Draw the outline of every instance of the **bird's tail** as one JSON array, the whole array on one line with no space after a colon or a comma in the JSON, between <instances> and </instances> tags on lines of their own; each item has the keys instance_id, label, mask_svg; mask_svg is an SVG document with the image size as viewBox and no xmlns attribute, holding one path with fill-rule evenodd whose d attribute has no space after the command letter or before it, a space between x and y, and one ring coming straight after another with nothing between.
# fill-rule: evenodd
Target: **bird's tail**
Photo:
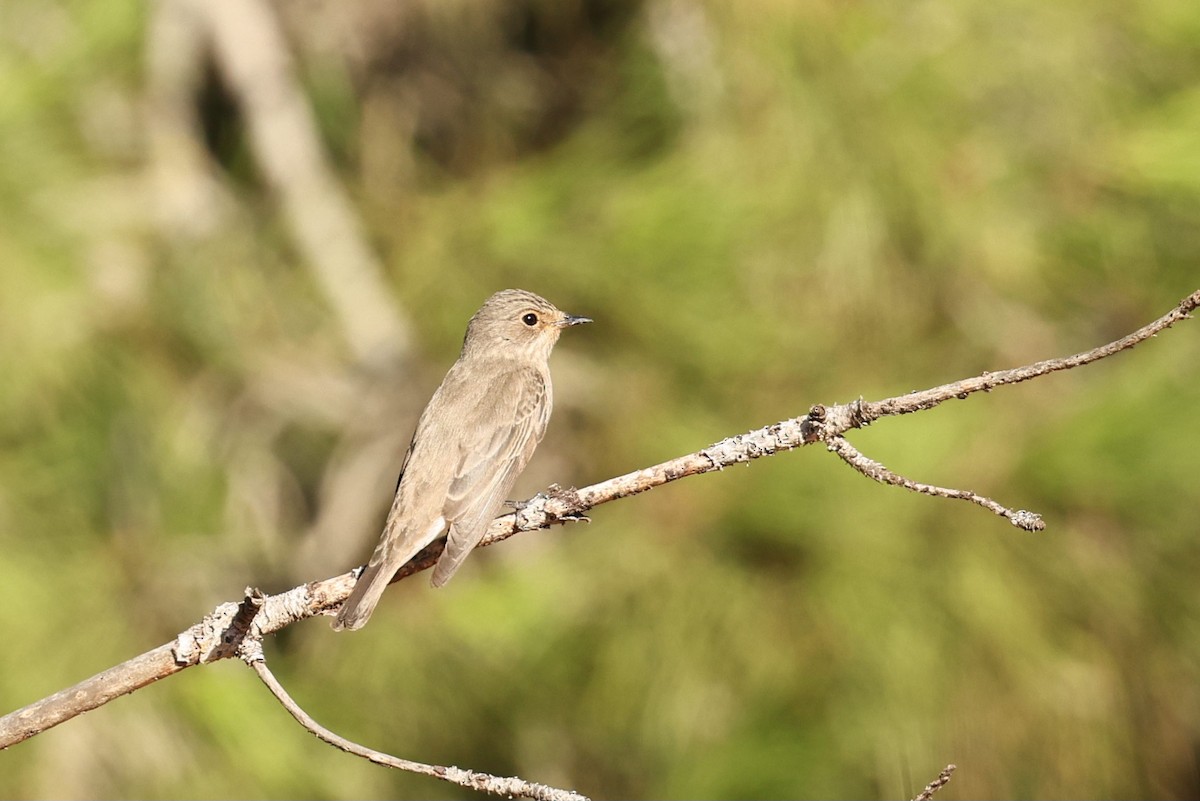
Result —
<instances>
[{"instance_id":1,"label":"bird's tail","mask_svg":"<svg viewBox=\"0 0 1200 801\"><path fill-rule=\"evenodd\" d=\"M464 535L456 526L452 524L445 549L436 563L431 580L431 585L436 588L444 586L458 570L466 558L473 550L486 532L486 526L481 528L477 535Z\"/></svg>"},{"instance_id":2,"label":"bird's tail","mask_svg":"<svg viewBox=\"0 0 1200 801\"><path fill-rule=\"evenodd\" d=\"M356 630L365 625L385 591L395 571L384 572L382 563L374 563L367 566L360 575L351 594L345 602L332 626L334 630Z\"/></svg>"},{"instance_id":3,"label":"bird's tail","mask_svg":"<svg viewBox=\"0 0 1200 801\"><path fill-rule=\"evenodd\" d=\"M413 557L442 534L446 525L445 517L439 516L423 528L416 528L398 520L394 508L385 527L384 533L368 564L358 578L354 588L344 604L332 626L334 630L355 630L365 625L397 571Z\"/></svg>"}]
</instances>

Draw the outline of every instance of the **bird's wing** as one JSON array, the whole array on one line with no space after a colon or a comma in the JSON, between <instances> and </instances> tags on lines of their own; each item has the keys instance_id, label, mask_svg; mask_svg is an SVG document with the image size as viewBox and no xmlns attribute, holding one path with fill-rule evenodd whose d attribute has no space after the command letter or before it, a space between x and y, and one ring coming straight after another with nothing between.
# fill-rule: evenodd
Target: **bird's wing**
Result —
<instances>
[{"instance_id":1,"label":"bird's wing","mask_svg":"<svg viewBox=\"0 0 1200 801\"><path fill-rule=\"evenodd\" d=\"M455 422L446 412L447 401L469 396L470 385L458 362L454 365L430 400L418 421L416 430L405 455L398 479L396 491L378 544L334 623L334 629L358 629L366 623L396 571L426 546L444 533L447 522L441 511L441 499L452 478L449 464L444 468L437 449L445 446L450 437L445 424ZM409 475L409 467L414 458L424 465ZM420 449L422 456L413 457Z\"/></svg>"},{"instance_id":2,"label":"bird's wing","mask_svg":"<svg viewBox=\"0 0 1200 801\"><path fill-rule=\"evenodd\" d=\"M492 386L482 402L496 404L495 413L476 417L497 421L465 433L461 448L461 460L449 488L443 514L451 526L446 548L439 560L432 579L434 586L441 586L449 579L482 537L504 502L516 479L525 467L545 432L552 406L551 388L543 372L534 368L524 368L510 373Z\"/></svg>"},{"instance_id":3,"label":"bird's wing","mask_svg":"<svg viewBox=\"0 0 1200 801\"><path fill-rule=\"evenodd\" d=\"M405 454L400 470L397 477L397 482L394 495L399 492L399 489L412 456L416 443L415 434Z\"/></svg>"}]
</instances>

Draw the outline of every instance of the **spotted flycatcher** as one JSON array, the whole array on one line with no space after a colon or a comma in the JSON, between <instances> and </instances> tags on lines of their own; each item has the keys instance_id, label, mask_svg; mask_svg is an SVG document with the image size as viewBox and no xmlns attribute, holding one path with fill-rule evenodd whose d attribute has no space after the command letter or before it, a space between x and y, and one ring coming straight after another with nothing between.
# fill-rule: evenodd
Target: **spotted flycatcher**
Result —
<instances>
[{"instance_id":1,"label":"spotted flycatcher","mask_svg":"<svg viewBox=\"0 0 1200 801\"><path fill-rule=\"evenodd\" d=\"M436 587L445 584L484 535L543 436L553 407L548 358L563 328L592 321L564 313L543 298L522 290L505 290L492 295L469 321L461 353L422 413L402 467L399 482L380 542L333 625L334 629L358 629L366 623L398 568L444 533L448 542L436 565L431 582Z\"/></svg>"}]
</instances>

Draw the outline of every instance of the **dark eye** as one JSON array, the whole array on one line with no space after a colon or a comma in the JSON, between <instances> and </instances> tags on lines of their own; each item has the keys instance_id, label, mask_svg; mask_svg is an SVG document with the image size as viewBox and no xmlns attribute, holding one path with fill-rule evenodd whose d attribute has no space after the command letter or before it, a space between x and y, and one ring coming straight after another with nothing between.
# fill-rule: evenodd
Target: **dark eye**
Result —
<instances>
[{"instance_id":1,"label":"dark eye","mask_svg":"<svg viewBox=\"0 0 1200 801\"><path fill-rule=\"evenodd\" d=\"M530 327L535 326L538 322L539 318L536 314L531 312L532 313L526 313L521 319L524 324Z\"/></svg>"}]
</instances>

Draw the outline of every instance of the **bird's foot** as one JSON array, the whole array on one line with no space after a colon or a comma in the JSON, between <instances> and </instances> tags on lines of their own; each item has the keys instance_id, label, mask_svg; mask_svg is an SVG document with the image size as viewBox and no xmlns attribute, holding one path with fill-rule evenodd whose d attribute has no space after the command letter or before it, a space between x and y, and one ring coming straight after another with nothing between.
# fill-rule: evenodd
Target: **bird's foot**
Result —
<instances>
[{"instance_id":1,"label":"bird's foot","mask_svg":"<svg viewBox=\"0 0 1200 801\"><path fill-rule=\"evenodd\" d=\"M579 503L578 490L573 486L564 488L557 484L551 484L547 491L548 499L557 500L569 507ZM566 513L555 515L554 519L559 522L591 522L590 517L581 513Z\"/></svg>"},{"instance_id":2,"label":"bird's foot","mask_svg":"<svg viewBox=\"0 0 1200 801\"><path fill-rule=\"evenodd\" d=\"M558 500L568 505L578 502L576 487L564 488L557 484L551 484L546 491L539 491L531 499L520 501L506 500L505 504L519 513L537 504L544 505L547 500ZM584 514L566 513L557 515L547 511L547 515L555 522L591 522L590 518Z\"/></svg>"}]
</instances>

